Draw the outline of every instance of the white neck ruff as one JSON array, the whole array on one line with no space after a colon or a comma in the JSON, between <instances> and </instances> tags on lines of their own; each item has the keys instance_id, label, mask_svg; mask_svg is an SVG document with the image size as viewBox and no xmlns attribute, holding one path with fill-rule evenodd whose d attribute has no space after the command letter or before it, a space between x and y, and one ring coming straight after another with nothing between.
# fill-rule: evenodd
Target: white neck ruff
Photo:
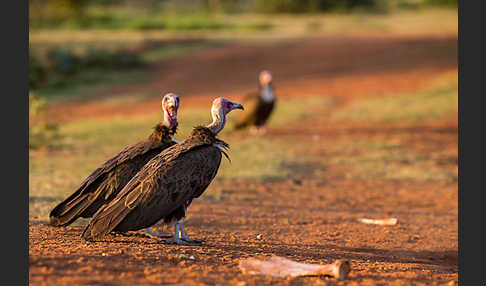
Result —
<instances>
[{"instance_id":1,"label":"white neck ruff","mask_svg":"<svg viewBox=\"0 0 486 286\"><path fill-rule=\"evenodd\" d=\"M274 95L272 90L270 86L271 85L265 85L260 92L260 95L263 101L267 103L275 101L274 100Z\"/></svg>"}]
</instances>

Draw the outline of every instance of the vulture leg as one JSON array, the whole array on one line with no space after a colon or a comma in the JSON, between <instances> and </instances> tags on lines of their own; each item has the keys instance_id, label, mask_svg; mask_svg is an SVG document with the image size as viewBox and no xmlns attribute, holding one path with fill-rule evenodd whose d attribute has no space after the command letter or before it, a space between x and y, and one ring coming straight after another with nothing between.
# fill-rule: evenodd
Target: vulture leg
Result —
<instances>
[{"instance_id":1,"label":"vulture leg","mask_svg":"<svg viewBox=\"0 0 486 286\"><path fill-rule=\"evenodd\" d=\"M173 236L166 234L161 234L153 232L151 228L149 227L145 229L148 234L152 236L163 238L169 238Z\"/></svg>"},{"instance_id":2,"label":"vulture leg","mask_svg":"<svg viewBox=\"0 0 486 286\"><path fill-rule=\"evenodd\" d=\"M183 219L182 219L177 223L181 225L180 226L181 239L185 241L190 243L201 244L202 241L200 240L192 239L188 237L184 230L183 225Z\"/></svg>"},{"instance_id":3,"label":"vulture leg","mask_svg":"<svg viewBox=\"0 0 486 286\"><path fill-rule=\"evenodd\" d=\"M181 239L180 224L178 223L177 222L174 226L174 234L173 238L168 240L167 243L173 244L184 245L195 245L192 243L184 241L186 240Z\"/></svg>"},{"instance_id":4,"label":"vulture leg","mask_svg":"<svg viewBox=\"0 0 486 286\"><path fill-rule=\"evenodd\" d=\"M253 135L257 135L258 133L258 128L254 126L251 126L249 132L250 130L250 134Z\"/></svg>"},{"instance_id":5,"label":"vulture leg","mask_svg":"<svg viewBox=\"0 0 486 286\"><path fill-rule=\"evenodd\" d=\"M266 134L266 130L267 131L265 126L262 126L258 128L258 133L262 135Z\"/></svg>"},{"instance_id":6,"label":"vulture leg","mask_svg":"<svg viewBox=\"0 0 486 286\"><path fill-rule=\"evenodd\" d=\"M173 238L167 241L168 243L182 245L199 245L202 243L199 241L191 239L184 233L182 223L182 219L175 224L174 229L174 234Z\"/></svg>"}]
</instances>

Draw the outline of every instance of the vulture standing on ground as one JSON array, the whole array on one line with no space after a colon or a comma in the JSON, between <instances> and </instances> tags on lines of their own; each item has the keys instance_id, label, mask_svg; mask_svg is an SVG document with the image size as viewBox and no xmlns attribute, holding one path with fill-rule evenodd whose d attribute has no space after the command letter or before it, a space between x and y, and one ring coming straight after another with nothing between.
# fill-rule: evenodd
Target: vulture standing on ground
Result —
<instances>
[{"instance_id":1,"label":"vulture standing on ground","mask_svg":"<svg viewBox=\"0 0 486 286\"><path fill-rule=\"evenodd\" d=\"M244 105L246 106L246 110L237 121L235 125L235 129L241 129L249 127L252 133L265 132L265 124L269 118L274 108L276 99L274 94L272 80L272 76L269 71L263 70L259 76L259 91L247 94L242 100Z\"/></svg>"},{"instance_id":2,"label":"vulture standing on ground","mask_svg":"<svg viewBox=\"0 0 486 286\"><path fill-rule=\"evenodd\" d=\"M179 98L176 94L168 93L163 97L162 106L164 117L163 122L159 123L154 127L154 131L147 139L125 148L119 153L107 161L100 167L93 172L83 181L78 189L71 195L55 207L50 214L50 224L56 226L65 226L70 224L80 217L88 218L94 215L102 205L112 200L123 188L129 181L148 161L165 149L177 143L173 137L176 131L178 125L177 118L177 113L179 105ZM149 229L146 230L153 235L157 235Z\"/></svg>"},{"instance_id":3,"label":"vulture standing on ground","mask_svg":"<svg viewBox=\"0 0 486 286\"><path fill-rule=\"evenodd\" d=\"M185 245L198 244L201 242L189 238L185 233L182 224L188 207L194 198L198 198L206 189L216 175L222 158L222 153L227 156L224 149L230 148L228 144L215 137L224 128L227 113L235 109L243 109L242 105L223 98L216 98L213 102L211 111L213 122L207 126L196 126L185 140L168 148L152 159L139 171L113 200L99 209L82 234L83 238L89 241L98 240L112 231L122 232L139 230L153 225L160 220L169 225L174 225L174 237L168 242Z\"/></svg>"}]
</instances>

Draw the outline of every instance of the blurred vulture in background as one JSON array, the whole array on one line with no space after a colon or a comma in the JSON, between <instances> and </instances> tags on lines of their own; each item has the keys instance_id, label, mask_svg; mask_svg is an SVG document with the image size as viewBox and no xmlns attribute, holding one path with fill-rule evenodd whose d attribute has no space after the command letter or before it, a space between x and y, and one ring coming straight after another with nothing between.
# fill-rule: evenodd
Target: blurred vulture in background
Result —
<instances>
[{"instance_id":1,"label":"blurred vulture in background","mask_svg":"<svg viewBox=\"0 0 486 286\"><path fill-rule=\"evenodd\" d=\"M272 79L272 74L264 69L259 75L259 90L248 94L243 98L242 102L244 105L246 110L241 115L234 126L236 130L250 127L251 134L261 133L265 133L266 131L265 125L271 114L274 108L276 100L273 88Z\"/></svg>"},{"instance_id":2,"label":"blurred vulture in background","mask_svg":"<svg viewBox=\"0 0 486 286\"><path fill-rule=\"evenodd\" d=\"M179 98L177 94L169 93L164 96L162 101L163 117L163 122L159 123L155 126L152 134L146 139L125 148L94 171L83 181L77 190L53 209L50 213L50 224L54 226L66 226L70 224L80 217L87 218L93 216L96 211L104 204L111 201L123 188L136 173L151 159L165 149L177 143L174 139L178 124L177 117L177 113L179 106ZM148 232L155 235L149 228Z\"/></svg>"},{"instance_id":3,"label":"blurred vulture in background","mask_svg":"<svg viewBox=\"0 0 486 286\"><path fill-rule=\"evenodd\" d=\"M216 175L220 165L223 153L227 158L225 151L230 145L215 137L225 127L227 113L235 109L243 109L242 105L223 98L215 98L211 110L213 121L207 126L195 126L187 139L166 149L147 163L128 183L113 200L99 209L83 232L82 237L88 241L99 240L112 231L119 232L134 231L150 227L160 220L169 225L174 225L174 236L169 242L177 244L190 245L197 244L201 242L189 238L184 231L183 222L187 208L194 199L202 195Z\"/></svg>"}]
</instances>

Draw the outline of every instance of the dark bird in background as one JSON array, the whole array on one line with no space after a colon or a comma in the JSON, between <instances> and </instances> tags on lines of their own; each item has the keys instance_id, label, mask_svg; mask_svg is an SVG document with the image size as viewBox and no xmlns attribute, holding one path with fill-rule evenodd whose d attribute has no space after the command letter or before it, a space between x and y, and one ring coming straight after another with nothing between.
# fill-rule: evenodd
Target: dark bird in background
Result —
<instances>
[{"instance_id":1,"label":"dark bird in background","mask_svg":"<svg viewBox=\"0 0 486 286\"><path fill-rule=\"evenodd\" d=\"M116 196L136 173L151 159L165 149L177 143L174 138L178 124L177 117L177 113L179 106L179 97L175 94L169 93L164 96L162 101L163 117L163 121L155 126L152 134L146 139L125 148L94 171L84 180L75 192L55 207L50 213L50 224L54 226L66 226L70 224L80 217L86 218L92 217L101 206L115 198ZM149 228L147 231L151 232Z\"/></svg>"},{"instance_id":2,"label":"dark bird in background","mask_svg":"<svg viewBox=\"0 0 486 286\"><path fill-rule=\"evenodd\" d=\"M233 127L237 130L249 127L252 134L261 133L265 133L266 131L265 125L271 114L274 109L276 100L272 80L272 74L264 69L259 75L259 91L247 94L242 100L242 102L245 106L245 110L238 119Z\"/></svg>"},{"instance_id":3,"label":"dark bird in background","mask_svg":"<svg viewBox=\"0 0 486 286\"><path fill-rule=\"evenodd\" d=\"M152 159L140 170L111 202L103 206L94 216L82 234L83 238L90 241L100 239L112 231L123 232L134 231L150 227L160 220L169 225L174 225L174 236L169 242L178 244L189 245L197 244L201 242L189 238L184 231L183 224L187 208L194 199L202 195L216 175L220 165L223 153L226 157L225 149L229 148L228 144L215 137L225 127L227 113L235 109L243 109L242 105L223 98L216 98L213 102L211 111L213 122L207 126L196 126L185 140L166 149Z\"/></svg>"}]
</instances>

